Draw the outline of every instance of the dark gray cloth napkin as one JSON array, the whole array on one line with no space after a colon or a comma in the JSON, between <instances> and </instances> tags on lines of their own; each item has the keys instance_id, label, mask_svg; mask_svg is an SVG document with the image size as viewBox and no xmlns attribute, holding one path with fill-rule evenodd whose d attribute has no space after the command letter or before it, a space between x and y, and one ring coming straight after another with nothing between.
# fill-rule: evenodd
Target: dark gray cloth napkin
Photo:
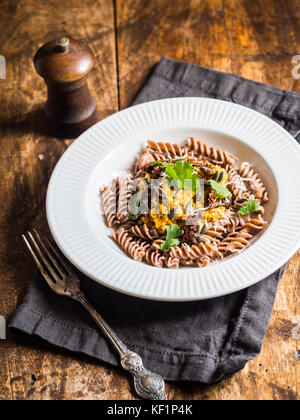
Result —
<instances>
[{"instance_id":1,"label":"dark gray cloth napkin","mask_svg":"<svg viewBox=\"0 0 300 420\"><path fill-rule=\"evenodd\" d=\"M124 341L129 348L139 353L143 358L145 366L159 373L167 380L186 381L200 381L206 383L214 383L242 369L247 361L257 356L260 351L267 328L279 281L284 271L284 267L259 283L245 290L227 296L205 301L182 303L153 302L126 296L108 289L81 275L81 285L88 298ZM153 71L145 85L135 99L134 104L161 98L187 96L218 98L250 107L272 118L300 140L300 94L281 90L270 86L250 81L234 75L222 73L190 64L176 62L163 58ZM22 333L50 344L76 352L83 353L114 365L119 365L118 356L79 304L55 295L38 274L31 284L24 300L11 322L10 331Z\"/></svg>"}]
</instances>

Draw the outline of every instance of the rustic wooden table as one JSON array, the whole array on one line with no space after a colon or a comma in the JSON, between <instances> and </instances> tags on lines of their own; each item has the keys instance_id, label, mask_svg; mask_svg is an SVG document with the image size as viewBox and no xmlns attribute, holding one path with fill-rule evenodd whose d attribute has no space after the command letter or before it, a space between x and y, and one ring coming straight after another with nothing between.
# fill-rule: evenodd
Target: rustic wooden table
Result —
<instances>
[{"instance_id":1,"label":"rustic wooden table","mask_svg":"<svg viewBox=\"0 0 300 420\"><path fill-rule=\"evenodd\" d=\"M292 56L300 53L300 4L298 0L105 0L75 0L63 2L56 0L2 0L0 11L0 52L7 60L7 80L0 80L0 166L1 170L0 255L1 266L0 287L0 314L9 319L21 301L35 268L20 239L21 233L35 223L42 223L45 219L44 206L47 183L56 162L72 141L55 140L43 134L40 126L39 112L45 99L45 86L33 69L32 58L39 45L59 34L66 33L86 41L95 53L96 63L89 80L91 91L97 99L101 119L128 105L145 80L151 68L164 55L177 60L185 60L201 65L238 74L257 81L269 83L282 88L300 92L300 80L292 79ZM64 354L52 348L43 348L8 335L8 340L0 341L0 399L134 399L128 376L121 371L73 354ZM261 355L232 378L210 387L197 384L167 384L169 399L297 399L300 395L300 362L295 355L300 343L291 333L300 322L299 286L300 252L293 257L281 282L270 324Z\"/></svg>"}]
</instances>

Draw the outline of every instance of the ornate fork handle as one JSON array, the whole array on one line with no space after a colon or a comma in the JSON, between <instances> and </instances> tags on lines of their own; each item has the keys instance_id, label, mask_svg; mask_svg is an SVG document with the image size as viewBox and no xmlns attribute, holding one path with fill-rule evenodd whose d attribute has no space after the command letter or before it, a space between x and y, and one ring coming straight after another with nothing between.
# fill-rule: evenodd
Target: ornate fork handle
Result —
<instances>
[{"instance_id":1,"label":"ornate fork handle","mask_svg":"<svg viewBox=\"0 0 300 420\"><path fill-rule=\"evenodd\" d=\"M137 394L143 398L153 400L166 400L165 386L163 378L159 375L148 370L144 366L141 357L137 354L129 350L99 314L86 299L84 295L81 291L75 291L69 295L71 297L79 302L83 305L93 318L102 331L119 353L122 367L133 375L134 379L134 384Z\"/></svg>"},{"instance_id":2,"label":"ornate fork handle","mask_svg":"<svg viewBox=\"0 0 300 420\"><path fill-rule=\"evenodd\" d=\"M36 264L50 288L56 293L62 296L66 296L82 304L93 318L102 331L119 353L122 367L134 376L135 389L138 395L146 399L161 400L167 400L164 387L164 382L161 376L144 368L141 357L137 354L129 350L99 314L86 299L80 288L80 280L68 263L62 258L46 236L43 240L38 232L34 229L32 234L29 230L26 235L22 235L25 242Z\"/></svg>"}]
</instances>

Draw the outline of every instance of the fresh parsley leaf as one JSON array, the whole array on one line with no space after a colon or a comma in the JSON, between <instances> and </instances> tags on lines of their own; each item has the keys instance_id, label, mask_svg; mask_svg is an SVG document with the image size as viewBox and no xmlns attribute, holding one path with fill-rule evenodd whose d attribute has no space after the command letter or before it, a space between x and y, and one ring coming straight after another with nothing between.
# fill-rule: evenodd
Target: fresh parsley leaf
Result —
<instances>
[{"instance_id":1,"label":"fresh parsley leaf","mask_svg":"<svg viewBox=\"0 0 300 420\"><path fill-rule=\"evenodd\" d=\"M168 177L169 181L176 180L178 177L177 173L174 167L170 164L168 164L167 168L166 166L166 170L165 172Z\"/></svg>"},{"instance_id":2,"label":"fresh parsley leaf","mask_svg":"<svg viewBox=\"0 0 300 420\"><path fill-rule=\"evenodd\" d=\"M251 200L245 203L244 203L243 207L240 208L238 212L239 214L244 215L248 215L252 213L257 211L259 207L259 203L255 200Z\"/></svg>"},{"instance_id":3,"label":"fresh parsley leaf","mask_svg":"<svg viewBox=\"0 0 300 420\"><path fill-rule=\"evenodd\" d=\"M193 167L190 162L183 159L176 160L174 165L168 164L165 172L167 176L169 181L175 180L179 189L185 189L190 190L195 193L196 193L199 188L200 178L198 174L193 173L194 171ZM185 180L192 180L192 182L185 185Z\"/></svg>"},{"instance_id":4,"label":"fresh parsley leaf","mask_svg":"<svg viewBox=\"0 0 300 420\"><path fill-rule=\"evenodd\" d=\"M184 180L192 179L193 169L192 165L187 161L183 160L184 161L177 160L174 166L175 172L176 170L177 175L181 182L181 185L184 185Z\"/></svg>"},{"instance_id":5,"label":"fresh parsley leaf","mask_svg":"<svg viewBox=\"0 0 300 420\"><path fill-rule=\"evenodd\" d=\"M137 220L140 215L139 211L138 213L138 208L140 204L142 192L139 190L136 195L136 200L133 207L132 212L129 211L128 215L129 219L134 221Z\"/></svg>"},{"instance_id":6,"label":"fresh parsley leaf","mask_svg":"<svg viewBox=\"0 0 300 420\"><path fill-rule=\"evenodd\" d=\"M178 225L171 225L166 227L166 231L167 233L165 242L162 243L161 246L162 251L165 251L170 249L170 248L174 246L179 245L180 242L179 241L177 238L182 235L182 232Z\"/></svg>"},{"instance_id":7,"label":"fresh parsley leaf","mask_svg":"<svg viewBox=\"0 0 300 420\"><path fill-rule=\"evenodd\" d=\"M211 179L210 181L209 179L209 184L210 184L214 192L214 197L218 199L226 198L231 197L232 194L231 193L225 186L221 185L217 182L216 181Z\"/></svg>"},{"instance_id":8,"label":"fresh parsley leaf","mask_svg":"<svg viewBox=\"0 0 300 420\"><path fill-rule=\"evenodd\" d=\"M128 215L129 219L133 221L137 220L140 215L140 213L134 214L133 214L129 212Z\"/></svg>"},{"instance_id":9,"label":"fresh parsley leaf","mask_svg":"<svg viewBox=\"0 0 300 420\"><path fill-rule=\"evenodd\" d=\"M167 167L169 164L165 162L159 161L154 161L149 163L151 164L149 165L158 166L162 166Z\"/></svg>"}]
</instances>

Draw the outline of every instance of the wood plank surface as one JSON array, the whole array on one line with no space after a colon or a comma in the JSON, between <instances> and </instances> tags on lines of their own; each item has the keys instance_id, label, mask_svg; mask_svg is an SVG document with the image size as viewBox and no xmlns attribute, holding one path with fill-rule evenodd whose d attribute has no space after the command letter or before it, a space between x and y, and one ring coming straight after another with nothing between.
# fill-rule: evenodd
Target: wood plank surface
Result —
<instances>
[{"instance_id":1,"label":"wood plank surface","mask_svg":"<svg viewBox=\"0 0 300 420\"><path fill-rule=\"evenodd\" d=\"M56 0L3 0L0 9L0 54L6 58L7 66L6 80L0 80L0 140L1 144L0 161L1 182L0 199L1 204L0 221L0 263L1 267L0 284L0 313L9 319L20 302L35 269L33 264L20 238L21 233L33 225L45 223L44 203L48 180L57 161L71 141L58 140L44 135L40 111L46 99L46 91L44 83L33 68L33 57L37 49L43 44L59 35L67 33L88 43L95 53L95 66L89 77L90 92L96 97L99 114L101 119L118 110L115 50L115 34L113 1L101 0L75 0L64 2ZM23 345L21 341L9 336L7 341L0 341L0 399L52 399L96 397L104 398L103 384L104 368L77 360L74 356L63 355L31 345ZM109 385L110 375L106 375L107 390L113 393L113 387ZM99 380L94 379L95 369Z\"/></svg>"},{"instance_id":2,"label":"wood plank surface","mask_svg":"<svg viewBox=\"0 0 300 420\"><path fill-rule=\"evenodd\" d=\"M163 56L180 61L187 61L219 70L238 74L250 79L274 85L281 88L300 92L300 81L291 78L292 64L292 57L299 53L300 37L300 3L294 0L207 0L173 1L148 0L117 0L117 7L119 90L121 108L128 106L147 77L151 69ZM295 340L292 336L292 331L300 320L299 287L300 273L299 269L300 252L291 261L280 286L263 350L259 358L249 363L244 370L232 378L212 387L180 384L170 387L171 398L218 399L300 399L300 363L295 351L300 348L300 340Z\"/></svg>"},{"instance_id":3,"label":"wood plank surface","mask_svg":"<svg viewBox=\"0 0 300 420\"><path fill-rule=\"evenodd\" d=\"M1 178L0 201L0 315L10 318L20 302L34 271L34 267L20 240L21 233L33 224L45 222L44 205L47 183L56 162L71 141L56 140L44 134L39 112L45 99L45 86L33 69L32 58L38 46L59 34L67 33L88 43L96 54L95 67L89 78L89 85L96 100L101 119L117 110L119 100L121 108L128 106L155 64L164 54L168 57L239 74L246 77L300 93L300 81L291 77L292 57L300 53L300 5L298 0L114 0L75 0L64 2L57 0L2 0L0 11L0 53L7 59L7 79L0 81L0 168ZM0 343L0 399L135 399L128 374L90 359L39 346L10 336ZM167 384L168 398L173 399L265 399L285 400L300 399L300 363L295 351L300 350L300 340L292 335L293 329L300 324L300 288L299 283L300 257L299 253L293 257L281 282L266 339L260 356L232 378L210 387L197 384Z\"/></svg>"}]
</instances>

